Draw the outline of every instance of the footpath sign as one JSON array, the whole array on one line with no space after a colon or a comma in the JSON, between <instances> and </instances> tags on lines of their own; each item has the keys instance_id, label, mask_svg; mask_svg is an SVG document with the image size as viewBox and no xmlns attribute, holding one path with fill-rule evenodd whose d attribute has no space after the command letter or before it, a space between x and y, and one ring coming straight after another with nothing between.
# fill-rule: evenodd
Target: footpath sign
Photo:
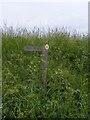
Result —
<instances>
[{"instance_id":1,"label":"footpath sign","mask_svg":"<svg viewBox=\"0 0 90 120\"><path fill-rule=\"evenodd\" d=\"M26 46L24 47L24 51L28 51L32 52L36 51L40 52L38 51L42 51L42 86L44 91L46 87L46 81L47 67L47 61L48 53L49 45L48 44L44 44L46 45L42 47L40 46Z\"/></svg>"}]
</instances>

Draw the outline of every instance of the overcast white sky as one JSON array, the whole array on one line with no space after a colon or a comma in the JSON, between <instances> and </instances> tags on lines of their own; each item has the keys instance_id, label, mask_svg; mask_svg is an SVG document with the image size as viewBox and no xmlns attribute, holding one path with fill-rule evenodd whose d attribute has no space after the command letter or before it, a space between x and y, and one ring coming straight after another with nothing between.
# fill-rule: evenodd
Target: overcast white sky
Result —
<instances>
[{"instance_id":1,"label":"overcast white sky","mask_svg":"<svg viewBox=\"0 0 90 120\"><path fill-rule=\"evenodd\" d=\"M2 0L4 1L0 1L0 23L1 25L4 21L8 26L13 25L14 27L19 26L23 26L28 28L36 26L38 27L42 27L42 26L46 28L49 26L49 27L53 28L57 26L58 27L62 27L64 26L72 29L76 29L77 31L87 33L88 29L88 0L42 0L42 3L41 0L6 0Z\"/></svg>"},{"instance_id":2,"label":"overcast white sky","mask_svg":"<svg viewBox=\"0 0 90 120\"><path fill-rule=\"evenodd\" d=\"M2 2L88 2L88 0L0 0Z\"/></svg>"}]
</instances>

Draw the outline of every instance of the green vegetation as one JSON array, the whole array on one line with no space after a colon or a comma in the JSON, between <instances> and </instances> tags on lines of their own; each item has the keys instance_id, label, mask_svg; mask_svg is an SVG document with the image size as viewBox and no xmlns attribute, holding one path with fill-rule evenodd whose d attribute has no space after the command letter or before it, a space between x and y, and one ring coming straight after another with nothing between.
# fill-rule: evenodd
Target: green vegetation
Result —
<instances>
[{"instance_id":1,"label":"green vegetation","mask_svg":"<svg viewBox=\"0 0 90 120\"><path fill-rule=\"evenodd\" d=\"M7 117L12 118L47 118L86 118L88 114L88 43L87 36L80 37L78 34L75 34L71 35L67 32L62 32L58 30L57 29L50 32L50 30L47 35L43 34L40 38L39 34L39 30L35 31L29 33L23 29L23 33L18 32L16 36L11 29L7 34L4 31L2 34L2 83L3 87L2 92L3 99L2 97L3 105L3 118ZM47 41L49 44L48 56L47 83L47 88L46 93L44 96L42 92L41 74L42 56L42 52L24 52L24 46L30 45L31 46L35 45L38 46L43 46Z\"/></svg>"}]
</instances>

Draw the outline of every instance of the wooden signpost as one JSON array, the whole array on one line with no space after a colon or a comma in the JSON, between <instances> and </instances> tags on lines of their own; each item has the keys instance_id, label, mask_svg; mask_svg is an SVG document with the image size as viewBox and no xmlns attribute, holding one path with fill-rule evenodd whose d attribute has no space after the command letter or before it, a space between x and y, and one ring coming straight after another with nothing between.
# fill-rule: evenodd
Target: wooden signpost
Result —
<instances>
[{"instance_id":1,"label":"wooden signpost","mask_svg":"<svg viewBox=\"0 0 90 120\"><path fill-rule=\"evenodd\" d=\"M42 47L40 46L26 46L24 47L24 51L34 51L32 52L37 51L42 51L42 55L43 53L42 58L42 85L43 91L45 91L46 85L46 81L47 67L47 61L48 53L49 45L48 44L44 44L46 45Z\"/></svg>"}]
</instances>

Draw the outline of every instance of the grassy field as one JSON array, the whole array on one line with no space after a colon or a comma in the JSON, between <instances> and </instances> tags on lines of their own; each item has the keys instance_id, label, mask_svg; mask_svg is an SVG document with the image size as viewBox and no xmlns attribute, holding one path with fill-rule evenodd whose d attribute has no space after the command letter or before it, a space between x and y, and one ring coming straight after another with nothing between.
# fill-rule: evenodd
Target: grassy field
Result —
<instances>
[{"instance_id":1,"label":"grassy field","mask_svg":"<svg viewBox=\"0 0 90 120\"><path fill-rule=\"evenodd\" d=\"M39 35L39 31L34 31L31 33L24 32L21 36L20 33L16 35L11 32L10 30L7 34L3 32L2 37L2 82L3 90L2 88L3 114L3 118L9 117L10 118L32 118L36 119L41 118L86 118L88 114L88 43L87 36L79 37L79 35L77 34L70 35L70 34L66 32L62 32L56 29L57 30L55 30L51 32L49 31L47 35L43 34L41 38ZM49 44L48 57L47 66L48 64L47 73L47 86L46 93L43 97L42 89L41 74L42 56L42 52L24 52L24 46L28 45L32 46L36 45L37 46L43 46L46 42Z\"/></svg>"}]
</instances>

